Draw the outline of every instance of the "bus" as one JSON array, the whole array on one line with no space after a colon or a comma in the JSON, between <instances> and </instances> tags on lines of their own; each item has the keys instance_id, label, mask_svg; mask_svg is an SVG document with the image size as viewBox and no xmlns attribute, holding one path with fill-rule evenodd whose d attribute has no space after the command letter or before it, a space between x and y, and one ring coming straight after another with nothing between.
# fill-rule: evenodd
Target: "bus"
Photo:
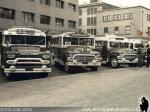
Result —
<instances>
[{"instance_id":1,"label":"bus","mask_svg":"<svg viewBox=\"0 0 150 112\"><path fill-rule=\"evenodd\" d=\"M137 50L139 46L140 47L143 48L143 49L147 47L148 44L149 46L149 41L144 39L129 39L130 46L129 47L130 49Z\"/></svg>"},{"instance_id":2,"label":"bus","mask_svg":"<svg viewBox=\"0 0 150 112\"><path fill-rule=\"evenodd\" d=\"M71 32L66 32L64 33L52 36L51 39L51 52L53 52L54 56L53 55L55 64L63 65L65 69L66 72L69 72L73 69L71 68L82 67L86 67L91 69L91 71L97 71L99 67L101 64L100 53L92 50L95 46L94 36L90 34L85 33Z\"/></svg>"},{"instance_id":3,"label":"bus","mask_svg":"<svg viewBox=\"0 0 150 112\"><path fill-rule=\"evenodd\" d=\"M14 74L18 74L25 73L25 74L30 73L39 74L43 77L46 77L51 71L50 51L46 44L46 37L45 33L39 30L30 28L11 28L2 32L2 36L1 55L1 62L2 70L7 78Z\"/></svg>"},{"instance_id":4,"label":"bus","mask_svg":"<svg viewBox=\"0 0 150 112\"><path fill-rule=\"evenodd\" d=\"M133 50L129 50L129 43L127 38L125 37L121 37L114 35L107 35L104 37L95 37L95 50L100 52L102 56L102 63L105 64L109 64L111 67L116 68L121 64L128 64L130 66L136 66L138 62L138 58L136 52L135 54ZM105 46L105 50L104 48Z\"/></svg>"}]
</instances>

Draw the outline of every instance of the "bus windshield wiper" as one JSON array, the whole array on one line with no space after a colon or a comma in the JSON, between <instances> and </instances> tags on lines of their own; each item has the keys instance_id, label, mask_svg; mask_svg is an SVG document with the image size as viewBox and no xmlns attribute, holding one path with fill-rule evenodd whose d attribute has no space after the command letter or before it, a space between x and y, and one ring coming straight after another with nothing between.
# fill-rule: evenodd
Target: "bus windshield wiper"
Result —
<instances>
[{"instance_id":1,"label":"bus windshield wiper","mask_svg":"<svg viewBox=\"0 0 150 112\"><path fill-rule=\"evenodd\" d=\"M44 39L42 39L42 40L35 44L33 45L38 45L44 41L46 40Z\"/></svg>"}]
</instances>

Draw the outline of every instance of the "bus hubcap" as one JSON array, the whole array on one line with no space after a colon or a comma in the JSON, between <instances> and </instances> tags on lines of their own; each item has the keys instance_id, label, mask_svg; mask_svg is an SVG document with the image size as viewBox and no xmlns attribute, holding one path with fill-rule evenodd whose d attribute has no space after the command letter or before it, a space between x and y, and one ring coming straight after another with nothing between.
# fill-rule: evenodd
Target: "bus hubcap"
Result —
<instances>
[{"instance_id":1,"label":"bus hubcap","mask_svg":"<svg viewBox=\"0 0 150 112\"><path fill-rule=\"evenodd\" d=\"M113 66L111 67L117 67L118 64L116 59L112 59L111 65Z\"/></svg>"},{"instance_id":2,"label":"bus hubcap","mask_svg":"<svg viewBox=\"0 0 150 112\"><path fill-rule=\"evenodd\" d=\"M65 67L65 71L68 72L70 68L67 64Z\"/></svg>"}]
</instances>

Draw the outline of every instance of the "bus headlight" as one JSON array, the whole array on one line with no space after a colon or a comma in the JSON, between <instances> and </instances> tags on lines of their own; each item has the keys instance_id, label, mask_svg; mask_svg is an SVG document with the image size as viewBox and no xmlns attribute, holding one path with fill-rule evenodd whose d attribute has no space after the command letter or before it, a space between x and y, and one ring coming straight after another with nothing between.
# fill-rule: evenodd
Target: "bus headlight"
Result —
<instances>
[{"instance_id":1,"label":"bus headlight","mask_svg":"<svg viewBox=\"0 0 150 112\"><path fill-rule=\"evenodd\" d=\"M123 53L119 53L118 56L122 57L123 55Z\"/></svg>"},{"instance_id":2,"label":"bus headlight","mask_svg":"<svg viewBox=\"0 0 150 112\"><path fill-rule=\"evenodd\" d=\"M11 66L10 69L11 72L15 72L16 68L15 66Z\"/></svg>"},{"instance_id":3,"label":"bus headlight","mask_svg":"<svg viewBox=\"0 0 150 112\"><path fill-rule=\"evenodd\" d=\"M73 60L74 65L75 64L78 64L77 60Z\"/></svg>"},{"instance_id":4,"label":"bus headlight","mask_svg":"<svg viewBox=\"0 0 150 112\"><path fill-rule=\"evenodd\" d=\"M47 65L51 63L49 62L51 61L45 60L43 61L43 65Z\"/></svg>"},{"instance_id":5,"label":"bus headlight","mask_svg":"<svg viewBox=\"0 0 150 112\"><path fill-rule=\"evenodd\" d=\"M16 57L16 54L12 53L8 53L10 54L7 54L7 58L12 59Z\"/></svg>"},{"instance_id":6,"label":"bus headlight","mask_svg":"<svg viewBox=\"0 0 150 112\"><path fill-rule=\"evenodd\" d=\"M70 52L69 57L73 57L73 54L71 53Z\"/></svg>"},{"instance_id":7,"label":"bus headlight","mask_svg":"<svg viewBox=\"0 0 150 112\"><path fill-rule=\"evenodd\" d=\"M50 54L43 54L42 57L44 59L49 59L50 58Z\"/></svg>"},{"instance_id":8,"label":"bus headlight","mask_svg":"<svg viewBox=\"0 0 150 112\"><path fill-rule=\"evenodd\" d=\"M95 55L97 59L100 58L100 54L97 54Z\"/></svg>"}]
</instances>

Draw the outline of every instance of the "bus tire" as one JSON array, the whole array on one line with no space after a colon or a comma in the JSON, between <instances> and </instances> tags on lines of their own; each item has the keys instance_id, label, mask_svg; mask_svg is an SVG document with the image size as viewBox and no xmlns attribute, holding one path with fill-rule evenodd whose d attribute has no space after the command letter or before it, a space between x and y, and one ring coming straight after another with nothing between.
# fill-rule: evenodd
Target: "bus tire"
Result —
<instances>
[{"instance_id":1,"label":"bus tire","mask_svg":"<svg viewBox=\"0 0 150 112\"><path fill-rule=\"evenodd\" d=\"M93 71L98 71L98 67L97 66L95 67L90 67L90 70Z\"/></svg>"},{"instance_id":2,"label":"bus tire","mask_svg":"<svg viewBox=\"0 0 150 112\"><path fill-rule=\"evenodd\" d=\"M65 72L70 73L71 69L71 66L65 65Z\"/></svg>"},{"instance_id":3,"label":"bus tire","mask_svg":"<svg viewBox=\"0 0 150 112\"><path fill-rule=\"evenodd\" d=\"M110 59L110 64L112 68L117 68L119 66L117 58L113 57Z\"/></svg>"}]
</instances>

